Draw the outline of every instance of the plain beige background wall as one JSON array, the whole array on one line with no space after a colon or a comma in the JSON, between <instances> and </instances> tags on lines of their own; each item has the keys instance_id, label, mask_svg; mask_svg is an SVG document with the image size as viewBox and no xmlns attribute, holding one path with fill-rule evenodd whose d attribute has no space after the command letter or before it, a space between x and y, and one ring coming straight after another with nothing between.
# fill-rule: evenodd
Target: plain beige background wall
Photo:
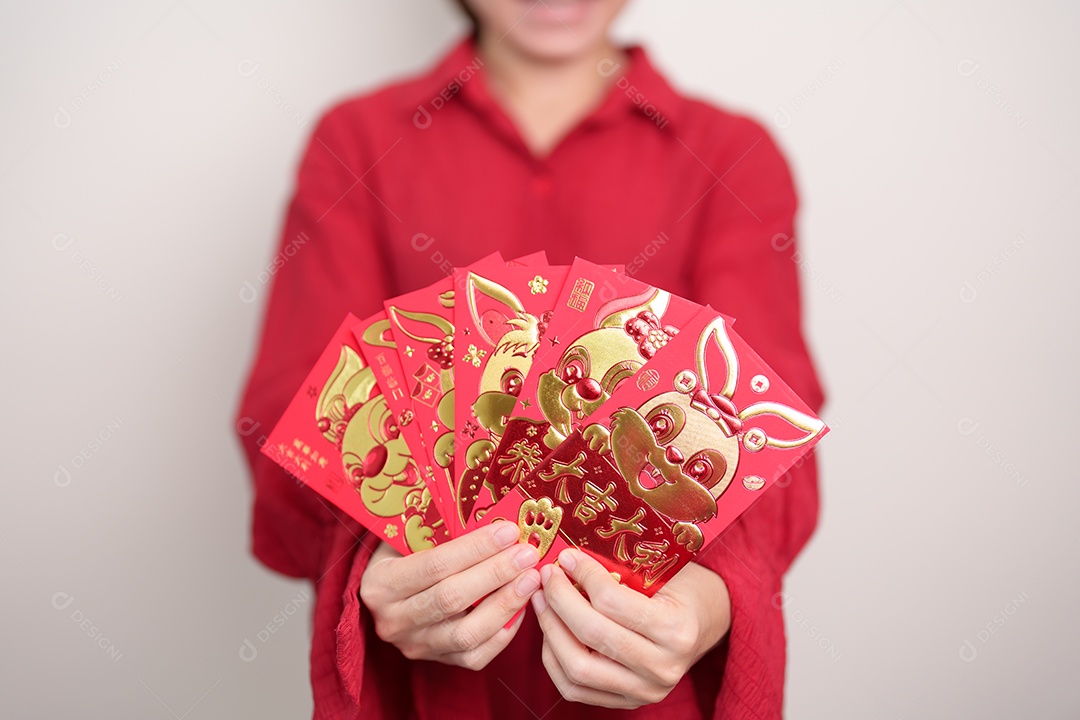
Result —
<instances>
[{"instance_id":1,"label":"plain beige background wall","mask_svg":"<svg viewBox=\"0 0 1080 720\"><path fill-rule=\"evenodd\" d=\"M826 415L836 429L821 448L824 505L819 531L791 574L783 602L789 621L788 715L793 718L1080 717L1080 689L1075 681L1080 591L1080 479L1071 456L1076 449L1080 138L1077 133L1080 9L1075 3L899 0L744 3L635 1L619 25L620 38L643 39L676 86L761 118L787 151L799 182L806 326L830 394ZM6 717L302 717L310 714L307 668L310 590L263 570L246 554L250 492L231 421L266 297L258 275L272 257L299 153L319 113L335 100L429 65L464 28L448 0L255 2L105 0L95 3L8 3L0 31L4 99L0 119L0 220L6 257L0 267L3 308L3 455L8 469L0 502L0 571L4 577L0 714ZM240 299L246 281L256 287L255 303Z\"/></svg>"}]
</instances>

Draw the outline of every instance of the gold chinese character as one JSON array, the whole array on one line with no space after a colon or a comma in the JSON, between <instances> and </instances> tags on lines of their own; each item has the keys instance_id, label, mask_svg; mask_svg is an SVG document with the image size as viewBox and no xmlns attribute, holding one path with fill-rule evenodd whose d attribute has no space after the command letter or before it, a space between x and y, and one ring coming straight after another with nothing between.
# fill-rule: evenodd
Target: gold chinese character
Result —
<instances>
[{"instance_id":1,"label":"gold chinese character","mask_svg":"<svg viewBox=\"0 0 1080 720\"><path fill-rule=\"evenodd\" d=\"M611 497L615 490L614 482L609 483L606 489L602 490L592 482L586 481L583 488L585 495L574 509L574 516L584 523L589 523L596 520L599 514L606 510L613 511L617 508L617 501Z\"/></svg>"},{"instance_id":2,"label":"gold chinese character","mask_svg":"<svg viewBox=\"0 0 1080 720\"><path fill-rule=\"evenodd\" d=\"M644 509L639 507L632 518L625 520L616 517L612 517L610 527L601 529L597 531L597 535L602 538L607 539L626 533L632 533L640 536L645 529L641 523L645 516Z\"/></svg>"},{"instance_id":3,"label":"gold chinese character","mask_svg":"<svg viewBox=\"0 0 1080 720\"><path fill-rule=\"evenodd\" d=\"M552 460L549 465L548 469L540 472L539 476L541 480L549 482L564 475L571 475L579 478L583 477L585 472L582 466L586 459L585 451L581 451L571 463L564 463L557 460Z\"/></svg>"},{"instance_id":4,"label":"gold chinese character","mask_svg":"<svg viewBox=\"0 0 1080 720\"><path fill-rule=\"evenodd\" d=\"M567 305L572 308L581 312L585 310L595 286L594 283L583 278L577 278L573 286Z\"/></svg>"},{"instance_id":5,"label":"gold chinese character","mask_svg":"<svg viewBox=\"0 0 1080 720\"><path fill-rule=\"evenodd\" d=\"M669 542L665 541L642 541L637 543L634 556L631 560L634 572L640 572L644 567L644 586L649 587L667 572L677 561L677 555L666 556L669 549Z\"/></svg>"},{"instance_id":6,"label":"gold chinese character","mask_svg":"<svg viewBox=\"0 0 1080 720\"><path fill-rule=\"evenodd\" d=\"M516 484L536 468L542 460L540 448L524 439L520 439L507 449L506 454L498 459L498 464L504 466L499 473L504 476L510 475L510 483Z\"/></svg>"}]
</instances>

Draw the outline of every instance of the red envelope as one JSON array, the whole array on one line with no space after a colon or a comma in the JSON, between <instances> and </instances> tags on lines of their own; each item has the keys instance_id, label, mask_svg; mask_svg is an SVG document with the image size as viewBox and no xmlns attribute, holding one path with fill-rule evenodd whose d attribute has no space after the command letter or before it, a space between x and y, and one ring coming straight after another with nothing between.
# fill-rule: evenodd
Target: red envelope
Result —
<instances>
[{"instance_id":1,"label":"red envelope","mask_svg":"<svg viewBox=\"0 0 1080 720\"><path fill-rule=\"evenodd\" d=\"M430 548L450 538L405 440L400 436L395 417L377 384L375 370L365 364L351 329L358 321L350 314L335 334L262 448L262 452L403 554Z\"/></svg>"},{"instance_id":2,"label":"red envelope","mask_svg":"<svg viewBox=\"0 0 1080 720\"><path fill-rule=\"evenodd\" d=\"M527 477L485 515L487 523L504 518L518 523L522 541L537 545L543 558L552 563L561 549L573 545L596 558L625 584L650 596L715 539L829 430L732 329L729 320L706 307L687 323L630 382L626 382Z\"/></svg>"},{"instance_id":3,"label":"red envelope","mask_svg":"<svg viewBox=\"0 0 1080 720\"><path fill-rule=\"evenodd\" d=\"M548 264L546 252L542 250L515 258L506 262L508 267L523 266L540 266Z\"/></svg>"},{"instance_id":4,"label":"red envelope","mask_svg":"<svg viewBox=\"0 0 1080 720\"><path fill-rule=\"evenodd\" d=\"M454 311L457 341L454 365L456 434L462 451L455 456L454 469L457 502L456 515L463 528L475 513L478 517L493 503L489 488L483 487L490 457L501 437L552 316L552 311L570 266L493 267L489 270L457 270L454 282L459 289Z\"/></svg>"},{"instance_id":5,"label":"red envelope","mask_svg":"<svg viewBox=\"0 0 1080 720\"><path fill-rule=\"evenodd\" d=\"M456 489L452 477L452 464L456 448L454 414L454 386L453 363L455 348L454 305L456 291L453 277L448 277L428 287L385 301L384 306L397 347L397 351L415 419L423 434L424 444L423 463L432 466L437 492L447 512L444 516L451 538L464 532L463 524L454 520L458 514L449 512L456 504ZM497 252L471 265L469 269L483 269L508 266ZM546 256L541 251L509 262L516 265L545 260Z\"/></svg>"},{"instance_id":6,"label":"red envelope","mask_svg":"<svg viewBox=\"0 0 1080 720\"><path fill-rule=\"evenodd\" d=\"M571 267L539 350L534 357L531 371L525 380L515 408L489 466L484 484L495 502L503 497L521 476L529 472L592 413L607 401L614 389L634 376L664 344L673 338L681 326L696 315L702 306L580 258ZM483 523L472 517L469 528Z\"/></svg>"},{"instance_id":7,"label":"red envelope","mask_svg":"<svg viewBox=\"0 0 1080 720\"><path fill-rule=\"evenodd\" d=\"M454 505L442 497L440 483L435 482L434 469L426 459L424 438L406 389L406 381L396 349L396 345L385 310L380 312L354 325L352 330L362 354L375 373L375 378L393 416L396 424L423 476L426 488L438 510L441 519L454 510Z\"/></svg>"}]
</instances>

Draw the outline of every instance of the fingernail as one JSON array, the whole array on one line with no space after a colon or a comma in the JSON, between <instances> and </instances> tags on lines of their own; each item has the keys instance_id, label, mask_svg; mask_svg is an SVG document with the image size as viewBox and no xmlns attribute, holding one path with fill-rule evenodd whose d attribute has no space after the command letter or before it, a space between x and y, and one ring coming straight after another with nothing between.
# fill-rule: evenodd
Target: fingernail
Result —
<instances>
[{"instance_id":1,"label":"fingernail","mask_svg":"<svg viewBox=\"0 0 1080 720\"><path fill-rule=\"evenodd\" d=\"M569 549L565 549L558 555L558 561L561 567L562 567L569 572L573 572L576 566L577 562L574 552Z\"/></svg>"},{"instance_id":2,"label":"fingernail","mask_svg":"<svg viewBox=\"0 0 1080 720\"><path fill-rule=\"evenodd\" d=\"M551 575L552 571L551 565L545 565L539 570L542 583L547 583Z\"/></svg>"},{"instance_id":3,"label":"fingernail","mask_svg":"<svg viewBox=\"0 0 1080 720\"><path fill-rule=\"evenodd\" d=\"M540 586L540 582L537 574L533 573L528 573L519 580L516 587L516 591L520 597L525 597L536 591Z\"/></svg>"},{"instance_id":4,"label":"fingernail","mask_svg":"<svg viewBox=\"0 0 1080 720\"><path fill-rule=\"evenodd\" d=\"M524 569L532 567L539 561L539 554L536 548L529 544L525 544L515 551L514 562L518 569Z\"/></svg>"},{"instance_id":5,"label":"fingernail","mask_svg":"<svg viewBox=\"0 0 1080 720\"><path fill-rule=\"evenodd\" d=\"M538 615L543 613L547 607L546 599L544 597L544 593L542 590L533 594L531 600L535 611Z\"/></svg>"},{"instance_id":6,"label":"fingernail","mask_svg":"<svg viewBox=\"0 0 1080 720\"><path fill-rule=\"evenodd\" d=\"M508 522L500 522L494 533L494 537L497 543L501 547L508 547L518 540L519 534L519 530L515 524Z\"/></svg>"}]
</instances>

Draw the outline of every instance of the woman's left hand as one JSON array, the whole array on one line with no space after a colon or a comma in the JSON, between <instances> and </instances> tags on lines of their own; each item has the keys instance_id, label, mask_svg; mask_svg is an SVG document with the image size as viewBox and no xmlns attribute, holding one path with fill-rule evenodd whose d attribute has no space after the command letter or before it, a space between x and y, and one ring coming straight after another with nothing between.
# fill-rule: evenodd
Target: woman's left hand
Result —
<instances>
[{"instance_id":1,"label":"woman's left hand","mask_svg":"<svg viewBox=\"0 0 1080 720\"><path fill-rule=\"evenodd\" d=\"M666 697L693 664L725 636L731 624L730 596L720 575L692 562L651 598L618 583L601 564L581 551L568 549L559 554L559 566L547 565L541 569L543 588L531 598L545 637L541 657L550 676L566 700L607 707L630 709L657 702ZM571 583L576 581L588 596L587 600Z\"/></svg>"}]
</instances>

